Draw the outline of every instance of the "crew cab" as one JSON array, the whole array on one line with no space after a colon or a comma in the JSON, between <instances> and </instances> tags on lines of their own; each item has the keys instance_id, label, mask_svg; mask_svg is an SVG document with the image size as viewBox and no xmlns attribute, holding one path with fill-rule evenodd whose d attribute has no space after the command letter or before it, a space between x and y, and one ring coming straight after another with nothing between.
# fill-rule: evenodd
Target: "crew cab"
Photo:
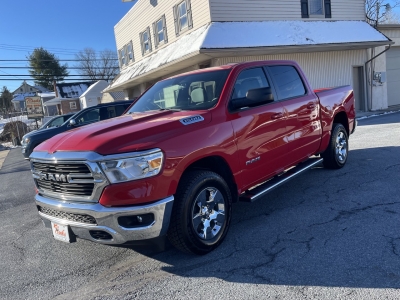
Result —
<instances>
[{"instance_id":1,"label":"crew cab","mask_svg":"<svg viewBox=\"0 0 400 300\"><path fill-rule=\"evenodd\" d=\"M111 118L119 116L124 113L127 108L132 104L133 100L129 100L125 101L122 101L106 103L86 108L74 114L68 114L56 119L39 130L30 132L23 136L21 144L22 146L22 153L25 159L29 159L29 157L35 147L44 141L56 135L65 131Z\"/></svg>"},{"instance_id":2,"label":"crew cab","mask_svg":"<svg viewBox=\"0 0 400 300\"><path fill-rule=\"evenodd\" d=\"M251 202L264 197L267 192L320 163L331 169L343 168L348 158L348 137L356 129L353 91L350 86L313 90L299 66L295 61L258 61L241 63L203 69L175 76L158 82L137 99L123 116L72 130L58 135L39 145L30 156L33 176L37 191L35 199L39 214L47 228L52 228L54 238L67 242L75 241L76 237L104 244L123 244L131 241L151 239L166 235L174 246L183 251L198 254L205 254L216 248L226 236L232 216L232 203L239 201Z\"/></svg>"}]
</instances>

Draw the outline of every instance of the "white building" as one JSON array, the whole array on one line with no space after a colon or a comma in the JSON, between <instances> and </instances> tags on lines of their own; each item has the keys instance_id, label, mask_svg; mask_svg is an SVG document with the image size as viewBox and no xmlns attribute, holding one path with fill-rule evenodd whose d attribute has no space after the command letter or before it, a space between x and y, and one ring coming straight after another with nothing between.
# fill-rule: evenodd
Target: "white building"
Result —
<instances>
[{"instance_id":1,"label":"white building","mask_svg":"<svg viewBox=\"0 0 400 300\"><path fill-rule=\"evenodd\" d=\"M101 103L102 96L102 92L109 84L104 80L100 80L90 86L79 98L80 99L81 109L84 109L88 107L94 106L100 103Z\"/></svg>"},{"instance_id":2,"label":"white building","mask_svg":"<svg viewBox=\"0 0 400 300\"><path fill-rule=\"evenodd\" d=\"M274 1L254 0L192 0L158 1L138 0L128 13L122 18L114 28L121 69L120 73L106 91L109 92L123 90L126 98L131 99L140 95L145 89L158 80L181 72L242 61L287 59L297 61L302 67L314 88L348 85L353 85L356 97L357 110L374 110L388 108L387 85L385 78L386 64L385 54L374 58L393 42L365 22L365 0L278 0Z\"/></svg>"}]
</instances>

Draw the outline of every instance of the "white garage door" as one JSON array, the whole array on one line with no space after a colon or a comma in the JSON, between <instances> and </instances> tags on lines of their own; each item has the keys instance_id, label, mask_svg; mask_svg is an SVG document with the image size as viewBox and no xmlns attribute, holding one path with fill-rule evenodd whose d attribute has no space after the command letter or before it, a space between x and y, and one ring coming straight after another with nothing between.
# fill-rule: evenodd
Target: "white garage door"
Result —
<instances>
[{"instance_id":1,"label":"white garage door","mask_svg":"<svg viewBox=\"0 0 400 300\"><path fill-rule=\"evenodd\" d=\"M387 66L387 75L388 97L388 106L396 105L400 105L400 47L394 47L386 52Z\"/></svg>"}]
</instances>

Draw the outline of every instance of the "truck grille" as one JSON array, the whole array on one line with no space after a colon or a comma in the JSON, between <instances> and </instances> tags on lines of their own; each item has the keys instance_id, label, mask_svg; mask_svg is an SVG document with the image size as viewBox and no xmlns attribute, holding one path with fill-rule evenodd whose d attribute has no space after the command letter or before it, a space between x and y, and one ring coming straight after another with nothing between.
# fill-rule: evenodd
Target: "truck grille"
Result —
<instances>
[{"instance_id":1,"label":"truck grille","mask_svg":"<svg viewBox=\"0 0 400 300\"><path fill-rule=\"evenodd\" d=\"M82 223L92 224L96 225L96 221L95 218L89 215L81 214L77 214L64 212L50 209L45 207L39 206L37 206L39 212L40 212L46 215L61 219Z\"/></svg>"},{"instance_id":2,"label":"truck grille","mask_svg":"<svg viewBox=\"0 0 400 300\"><path fill-rule=\"evenodd\" d=\"M43 174L47 174L53 176L54 178L57 176L63 176L64 180L56 181L58 180L51 180L40 178L35 178L39 190L55 193L63 195L78 196L91 196L93 192L94 186L94 182L85 183L79 182L63 182L68 180L64 179L69 175L81 175L86 174L85 178L80 178L86 180L93 181L93 178L89 169L87 165L83 164L56 164L33 162L32 165L35 172L39 172Z\"/></svg>"}]
</instances>

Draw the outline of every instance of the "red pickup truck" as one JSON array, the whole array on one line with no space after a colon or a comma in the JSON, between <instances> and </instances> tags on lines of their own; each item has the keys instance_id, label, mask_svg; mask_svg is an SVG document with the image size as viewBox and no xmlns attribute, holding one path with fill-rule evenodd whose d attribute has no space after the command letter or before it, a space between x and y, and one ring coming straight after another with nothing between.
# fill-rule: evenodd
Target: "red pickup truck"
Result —
<instances>
[{"instance_id":1,"label":"red pickup truck","mask_svg":"<svg viewBox=\"0 0 400 300\"><path fill-rule=\"evenodd\" d=\"M105 244L122 244L136 240L145 240L167 235L172 244L182 251L200 254L204 254L216 248L227 234L232 213L232 203L239 201L254 201L289 179L322 162L325 167L334 169L344 167L348 156L348 136L356 129L354 96L350 86L313 91L299 66L294 61L256 61L197 70L160 81L147 90L122 116L62 133L39 145L30 156L32 171L37 191L35 199L39 214L46 226L52 228L54 238L71 243L77 237Z\"/></svg>"}]
</instances>

